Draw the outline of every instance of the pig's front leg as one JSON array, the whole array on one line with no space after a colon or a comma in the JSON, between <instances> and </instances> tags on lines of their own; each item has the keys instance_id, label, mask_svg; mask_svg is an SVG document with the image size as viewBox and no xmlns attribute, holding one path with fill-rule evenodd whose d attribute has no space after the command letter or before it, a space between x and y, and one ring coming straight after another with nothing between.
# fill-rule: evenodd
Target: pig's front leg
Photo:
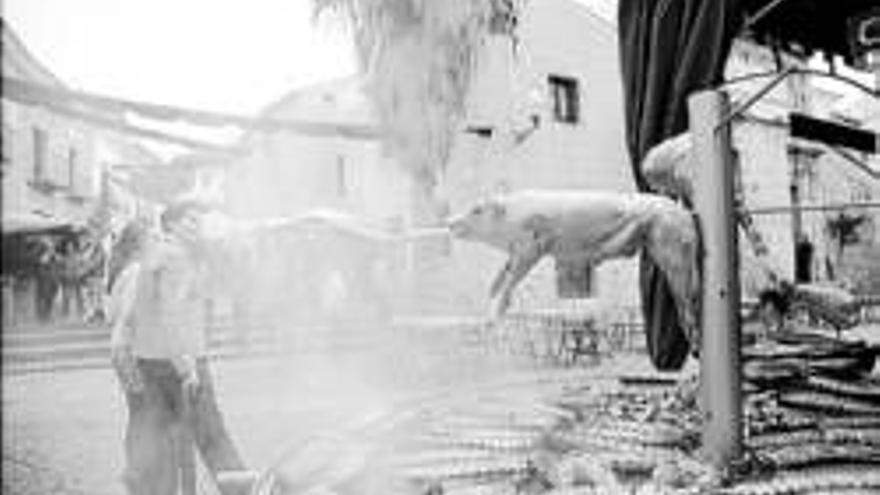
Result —
<instances>
[{"instance_id":1,"label":"pig's front leg","mask_svg":"<svg viewBox=\"0 0 880 495\"><path fill-rule=\"evenodd\" d=\"M509 306L512 290L512 284L514 265L514 260L512 257L504 266L497 275L490 289L490 296L489 319L494 321L504 314Z\"/></svg>"},{"instance_id":2,"label":"pig's front leg","mask_svg":"<svg viewBox=\"0 0 880 495\"><path fill-rule=\"evenodd\" d=\"M496 278L492 285L489 317L494 320L503 315L510 306L513 291L518 284L547 252L549 247L549 239L537 239L512 253L510 258Z\"/></svg>"},{"instance_id":3,"label":"pig's front leg","mask_svg":"<svg viewBox=\"0 0 880 495\"><path fill-rule=\"evenodd\" d=\"M514 262L514 256L512 253L511 256L493 279L489 289L490 298L494 298L500 291L506 279L510 277L510 273L513 268Z\"/></svg>"}]
</instances>

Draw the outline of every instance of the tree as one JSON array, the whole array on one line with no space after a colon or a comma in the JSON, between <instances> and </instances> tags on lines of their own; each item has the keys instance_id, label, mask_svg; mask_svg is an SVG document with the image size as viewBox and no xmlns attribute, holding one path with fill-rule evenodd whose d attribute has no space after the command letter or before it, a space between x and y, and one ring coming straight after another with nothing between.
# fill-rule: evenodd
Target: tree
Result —
<instances>
[{"instance_id":1,"label":"tree","mask_svg":"<svg viewBox=\"0 0 880 495\"><path fill-rule=\"evenodd\" d=\"M480 49L487 34L491 32L513 36L525 0L314 0L316 15L329 11L345 19L351 30L361 68L366 75L367 91L375 105L388 145L404 167L414 176L421 197L429 203L417 207L418 220L429 220L432 214L430 210L434 187L448 160L454 137L464 113L468 93L479 62Z\"/></svg>"}]
</instances>

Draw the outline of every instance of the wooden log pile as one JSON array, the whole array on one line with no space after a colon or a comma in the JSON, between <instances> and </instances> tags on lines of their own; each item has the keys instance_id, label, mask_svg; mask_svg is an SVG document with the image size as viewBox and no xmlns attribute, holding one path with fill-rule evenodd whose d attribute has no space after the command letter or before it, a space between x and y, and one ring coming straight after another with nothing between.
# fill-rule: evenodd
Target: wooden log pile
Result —
<instances>
[{"instance_id":1,"label":"wooden log pile","mask_svg":"<svg viewBox=\"0 0 880 495\"><path fill-rule=\"evenodd\" d=\"M436 404L412 415L407 427L395 433L395 442L379 442L384 446L365 457L363 471L373 476L387 470L388 476L379 490L364 490L364 480L346 484L360 488L355 492L336 487L327 493L369 493L429 495L544 495L625 493L679 495L715 494L730 495L848 493L880 493L880 375L872 372L878 349L866 343L801 331L779 333L743 347L744 403L744 457L728 472L719 473L699 460L701 417L698 401L701 385L695 376L680 381L659 377L605 377L574 386L560 386L536 401L516 401L501 394L493 400L483 399L447 410Z\"/></svg>"},{"instance_id":2,"label":"wooden log pile","mask_svg":"<svg viewBox=\"0 0 880 495\"><path fill-rule=\"evenodd\" d=\"M746 447L758 470L783 473L807 469L862 465L880 469L880 376L871 373L880 349L864 342L834 338L818 333L801 330L780 332L763 341L746 346L743 350L743 372L746 403Z\"/></svg>"},{"instance_id":3,"label":"wooden log pile","mask_svg":"<svg viewBox=\"0 0 880 495\"><path fill-rule=\"evenodd\" d=\"M571 414L561 415L539 435L515 440L507 433L457 440L456 448L473 448L492 454L485 458L461 456L463 470L454 471L443 465L427 491L416 493L559 494L639 493L644 494L726 494L737 495L839 493L880 493L880 376L871 374L878 349L867 344L803 332L782 334L744 347L745 455L731 472L719 473L699 461L700 413L697 404L700 386L695 377L684 381L621 378L614 386L602 388L592 384L557 395L550 404ZM491 469L475 469L479 464Z\"/></svg>"}]
</instances>

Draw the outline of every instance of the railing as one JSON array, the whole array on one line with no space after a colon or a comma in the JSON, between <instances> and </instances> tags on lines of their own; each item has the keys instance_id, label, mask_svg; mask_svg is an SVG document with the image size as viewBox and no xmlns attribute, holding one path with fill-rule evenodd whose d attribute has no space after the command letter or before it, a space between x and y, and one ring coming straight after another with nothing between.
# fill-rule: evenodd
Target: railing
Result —
<instances>
[{"instance_id":1,"label":"railing","mask_svg":"<svg viewBox=\"0 0 880 495\"><path fill-rule=\"evenodd\" d=\"M208 344L210 355L219 359L312 354L347 355L389 355L398 360L436 359L451 362L476 356L482 359L513 358L520 362L538 366L570 366L591 361L604 355L642 351L644 347L643 327L633 313L610 322L599 322L594 316L576 311L534 311L514 313L492 323L480 317L453 315L444 318L376 312L371 314L368 306L353 306L351 311L339 311L332 319L321 315L309 317L283 317L268 308L253 308L250 312L237 314L227 300L213 306L208 322ZM4 338L4 368L15 371L47 371L76 368L103 368L109 366L109 327L105 324L90 324L59 320L33 328L6 327Z\"/></svg>"},{"instance_id":2,"label":"railing","mask_svg":"<svg viewBox=\"0 0 880 495\"><path fill-rule=\"evenodd\" d=\"M865 295L859 296L859 302L861 309L861 322L867 324L880 324L880 294L871 294L869 295Z\"/></svg>"},{"instance_id":3,"label":"railing","mask_svg":"<svg viewBox=\"0 0 880 495\"><path fill-rule=\"evenodd\" d=\"M637 320L608 322L601 322L592 315L558 311L533 311L507 315L497 322L480 324L474 328L477 338L476 342L488 352L516 355L526 355L539 363L570 366L582 361L624 352L643 352L645 343L643 325Z\"/></svg>"}]
</instances>

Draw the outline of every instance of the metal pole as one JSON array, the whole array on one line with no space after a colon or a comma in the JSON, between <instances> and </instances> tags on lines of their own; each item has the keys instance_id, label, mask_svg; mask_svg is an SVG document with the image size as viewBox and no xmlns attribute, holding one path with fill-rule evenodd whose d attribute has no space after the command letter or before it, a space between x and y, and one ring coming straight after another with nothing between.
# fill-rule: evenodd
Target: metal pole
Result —
<instances>
[{"instance_id":1,"label":"metal pole","mask_svg":"<svg viewBox=\"0 0 880 495\"><path fill-rule=\"evenodd\" d=\"M851 203L831 203L820 205L807 205L801 204L798 206L778 206L760 207L742 210L746 213L754 215L790 214L796 209L803 213L814 212L821 212L843 210L868 209L880 209L880 202L855 202Z\"/></svg>"},{"instance_id":2,"label":"metal pole","mask_svg":"<svg viewBox=\"0 0 880 495\"><path fill-rule=\"evenodd\" d=\"M740 298L737 239L734 205L734 160L731 145L730 126L716 127L729 112L729 98L725 92L708 90L691 95L688 102L692 136L696 159L700 166L696 168L694 205L700 221L703 246L703 281L701 321L702 341L700 362L701 398L700 404L703 414L702 457L719 469L723 469L740 456L742 444L742 416L740 396L740 337L739 312Z\"/></svg>"},{"instance_id":3,"label":"metal pole","mask_svg":"<svg viewBox=\"0 0 880 495\"><path fill-rule=\"evenodd\" d=\"M717 129L723 126L727 126L733 120L740 117L750 108L776 87L780 83L791 75L797 72L795 66L790 66L778 74L775 78L740 105L734 110L728 114L720 121L716 127Z\"/></svg>"}]
</instances>

